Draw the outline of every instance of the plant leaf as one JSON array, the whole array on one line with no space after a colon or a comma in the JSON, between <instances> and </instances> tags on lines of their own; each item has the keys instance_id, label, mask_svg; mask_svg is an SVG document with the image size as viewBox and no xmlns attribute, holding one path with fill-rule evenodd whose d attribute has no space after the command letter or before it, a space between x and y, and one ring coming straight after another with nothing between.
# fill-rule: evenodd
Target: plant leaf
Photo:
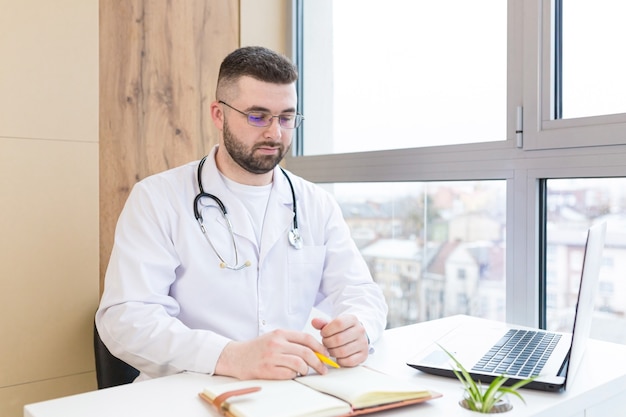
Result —
<instances>
[{"instance_id":1,"label":"plant leaf","mask_svg":"<svg viewBox=\"0 0 626 417\"><path fill-rule=\"evenodd\" d=\"M519 381L509 387L503 387L502 386L501 391L505 391L510 394L514 395L520 399L524 404L526 402L525 401L523 397L517 390L535 380L538 376L539 375L536 375Z\"/></svg>"},{"instance_id":2,"label":"plant leaf","mask_svg":"<svg viewBox=\"0 0 626 417\"><path fill-rule=\"evenodd\" d=\"M465 383L473 388L476 387L476 383L473 379L469 373L464 367L451 353L441 346L442 345L437 344L451 359L455 365L459 369L453 371L459 380L465 384ZM459 375L459 371L462 376L462 379Z\"/></svg>"},{"instance_id":3,"label":"plant leaf","mask_svg":"<svg viewBox=\"0 0 626 417\"><path fill-rule=\"evenodd\" d=\"M518 398L525 404L525 401L522 395L516 390L509 387L503 387L499 390L504 394L510 394L515 396Z\"/></svg>"},{"instance_id":4,"label":"plant leaf","mask_svg":"<svg viewBox=\"0 0 626 417\"><path fill-rule=\"evenodd\" d=\"M499 395L498 394L503 387L503 386L509 378L504 375L500 375L494 379L488 387L487 390L483 396L483 407L484 411L489 411L497 401L499 399L503 396L503 394Z\"/></svg>"},{"instance_id":5,"label":"plant leaf","mask_svg":"<svg viewBox=\"0 0 626 417\"><path fill-rule=\"evenodd\" d=\"M479 381L475 382L471 375L455 357L446 349L437 343L437 344L447 355L453 362L456 369L452 369L456 377L462 384L467 394L466 399L467 405L471 410L486 413L490 411L493 407L504 395L509 394L516 396L525 403L523 396L517 390L522 387L535 380L538 376L533 376L517 382L509 386L504 385L510 378L504 374L498 376L492 381L484 392Z\"/></svg>"},{"instance_id":6,"label":"plant leaf","mask_svg":"<svg viewBox=\"0 0 626 417\"><path fill-rule=\"evenodd\" d=\"M534 375L536 376L532 376L523 380L521 380L510 386L511 389L516 390L522 387L535 380L540 375Z\"/></svg>"},{"instance_id":7,"label":"plant leaf","mask_svg":"<svg viewBox=\"0 0 626 417\"><path fill-rule=\"evenodd\" d=\"M476 406L476 404L482 403L482 390L479 384L474 381L470 374L458 360L448 351L440 345L437 344L451 359L454 363L457 369L452 369L455 375L463 385L468 394L468 403L473 410Z\"/></svg>"}]
</instances>

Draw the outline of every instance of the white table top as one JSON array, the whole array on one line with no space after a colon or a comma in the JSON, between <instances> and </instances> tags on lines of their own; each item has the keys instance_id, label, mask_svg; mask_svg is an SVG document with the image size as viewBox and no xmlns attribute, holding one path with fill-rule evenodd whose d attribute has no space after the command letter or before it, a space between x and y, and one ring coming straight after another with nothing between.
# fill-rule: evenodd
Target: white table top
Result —
<instances>
[{"instance_id":1,"label":"white table top","mask_svg":"<svg viewBox=\"0 0 626 417\"><path fill-rule=\"evenodd\" d=\"M168 416L205 417L218 415L210 406L199 399L198 394L207 385L232 379L192 373L185 373L26 405L23 417L131 417L148 416L153 417ZM479 414L462 409L458 404L462 394L460 383L456 379L427 375L406 365L406 360L448 330L464 322L478 319L466 316L454 316L448 318L387 330L381 340L376 343L374 352L367 361L366 365L392 375L413 379L426 388L442 393L443 397L418 405L377 414L388 416L463 416L474 417ZM566 417L582 415L582 410L602 403L618 395L626 396L626 346L591 340L576 378L565 393L550 393L524 389L521 391L526 401L526 405L516 398L512 398L513 410L506 413L507 417L537 416L550 417ZM613 407L614 415L623 415L623 409ZM605 410L601 415L609 417Z\"/></svg>"}]
</instances>

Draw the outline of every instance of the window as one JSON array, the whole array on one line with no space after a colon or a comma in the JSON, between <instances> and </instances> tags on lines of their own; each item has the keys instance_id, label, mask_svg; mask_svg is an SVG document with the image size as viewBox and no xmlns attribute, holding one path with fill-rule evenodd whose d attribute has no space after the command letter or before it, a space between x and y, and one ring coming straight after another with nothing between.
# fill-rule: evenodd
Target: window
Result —
<instances>
[{"instance_id":1,"label":"window","mask_svg":"<svg viewBox=\"0 0 626 417\"><path fill-rule=\"evenodd\" d=\"M302 108L307 114L307 121L322 121L303 124L303 155L309 155L390 149L502 140L506 139L507 52L506 41L506 2L501 0L426 2L411 0L388 0L381 6L381 0L301 1L305 21L303 71L305 78Z\"/></svg>"},{"instance_id":2,"label":"window","mask_svg":"<svg viewBox=\"0 0 626 417\"><path fill-rule=\"evenodd\" d=\"M357 184L341 183L326 186L336 197L353 237L368 265L387 264L388 268L370 268L375 281L381 286L388 301L392 303L388 316L390 327L404 325L433 318L433 311L438 311L438 317L461 313L496 319L504 319L505 280L504 276L505 254L505 205L506 181L474 181L452 182L435 182L361 183ZM490 302L487 307L476 299L482 294L489 294ZM466 299L474 298L471 307L466 300L462 306L448 300Z\"/></svg>"},{"instance_id":3,"label":"window","mask_svg":"<svg viewBox=\"0 0 626 417\"><path fill-rule=\"evenodd\" d=\"M295 56L302 71L299 97L306 119L286 168L327 188L339 201L354 237L390 304L390 327L461 313L533 326L568 327L571 295L581 248L558 243L559 229L576 231L608 214L602 210L609 181L614 190L626 189L626 116L618 105L609 110L595 106L572 113L579 85L608 76L595 65L583 77L571 72L573 54L590 57L587 51L567 42L583 42L570 32L584 23L584 33L593 32L591 24L607 24L590 18L583 21L566 12L569 2L542 0L538 2L490 0L433 2L352 0L294 0L297 31ZM602 271L603 292L597 310L612 324L621 314L618 306L626 285L606 267ZM611 44L615 54L623 48L622 29L611 31L610 24L594 42ZM623 194L616 191L610 196L613 222L626 211ZM578 222L555 222L555 211L570 215L583 208ZM623 270L616 236L606 252L615 250L613 271ZM411 65L401 63L417 49L429 57ZM601 2L602 14L621 13L616 4ZM600 323L593 329L595 337L612 338ZM499 39L476 41L487 31ZM352 30L347 43L342 32L345 27ZM441 96L426 94L430 87L441 92ZM554 107L559 101L563 107L559 117ZM478 45L464 45L465 39L473 39ZM608 95L599 88L595 92L601 98ZM398 106L409 96L413 103ZM422 110L423 97L431 109ZM447 202L434 211L435 202ZM608 230L626 230L618 224ZM372 72L380 62L387 66ZM465 47L460 51L450 39ZM490 99L485 107L482 94ZM456 22L460 12L464 22Z\"/></svg>"},{"instance_id":4,"label":"window","mask_svg":"<svg viewBox=\"0 0 626 417\"><path fill-rule=\"evenodd\" d=\"M524 118L524 149L537 149L584 147L590 145L610 145L623 144L626 125L626 80L623 75L626 68L626 59L621 52L626 31L622 23L626 13L626 3L619 0L601 0L592 2L583 0L543 0L539 2L523 3L529 14L536 17L523 22L525 32L529 35L522 40L526 46L536 43L539 47L536 53L526 55L529 72L525 75L526 85L524 95L534 99L530 101L525 100L524 113L532 115Z\"/></svg>"},{"instance_id":5,"label":"window","mask_svg":"<svg viewBox=\"0 0 626 417\"><path fill-rule=\"evenodd\" d=\"M623 41L626 37L626 27L623 23L626 16L626 3L622 0L571 0L561 1L563 10L560 19L563 39L561 57L562 67L561 104L559 113L554 117L566 119L626 113L626 54L617 52L624 48Z\"/></svg>"},{"instance_id":6,"label":"window","mask_svg":"<svg viewBox=\"0 0 626 417\"><path fill-rule=\"evenodd\" d=\"M547 245L552 256L547 260L547 295L551 302L547 307L547 329L569 332L573 325L574 312L582 268L586 230L594 221L607 221L607 233L596 303L596 314L592 331L594 335L615 342L626 343L626 335L609 329L626 328L626 283L623 272L626 267L626 178L604 178L584 179L547 179Z\"/></svg>"}]
</instances>

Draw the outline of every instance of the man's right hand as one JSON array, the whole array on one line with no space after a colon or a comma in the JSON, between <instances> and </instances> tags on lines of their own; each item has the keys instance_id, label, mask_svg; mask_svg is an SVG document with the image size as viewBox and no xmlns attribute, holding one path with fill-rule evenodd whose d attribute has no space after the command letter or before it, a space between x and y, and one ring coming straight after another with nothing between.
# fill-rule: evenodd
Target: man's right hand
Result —
<instances>
[{"instance_id":1,"label":"man's right hand","mask_svg":"<svg viewBox=\"0 0 626 417\"><path fill-rule=\"evenodd\" d=\"M327 349L311 335L306 333L286 330L275 330L252 340L243 342L232 341L226 345L217 362L215 370L216 375L232 376L242 380L251 379L292 379L297 376L307 374L310 367L320 374L325 374L327 370L326 365L319 360L314 352L318 352L327 355Z\"/></svg>"}]
</instances>

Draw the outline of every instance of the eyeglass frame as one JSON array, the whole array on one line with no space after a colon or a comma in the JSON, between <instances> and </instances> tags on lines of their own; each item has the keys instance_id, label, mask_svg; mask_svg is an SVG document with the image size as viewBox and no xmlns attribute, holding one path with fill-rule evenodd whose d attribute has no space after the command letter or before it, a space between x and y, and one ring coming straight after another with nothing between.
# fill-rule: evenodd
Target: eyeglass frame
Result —
<instances>
[{"instance_id":1,"label":"eyeglass frame","mask_svg":"<svg viewBox=\"0 0 626 417\"><path fill-rule=\"evenodd\" d=\"M233 110L245 116L248 124L255 127L266 127L271 126L273 119L276 118L278 119L278 123L281 128L288 129L297 129L301 124L305 117L301 114L296 112L293 116L290 115L288 116L284 114L276 115L272 115L271 113L263 111L257 111L245 112L240 110L221 100L218 100L218 103L223 104ZM283 125L282 119L280 119L284 117L293 117L294 123L294 127ZM267 124L260 124L256 123L251 120L251 115L256 115L261 115L261 121Z\"/></svg>"}]
</instances>

